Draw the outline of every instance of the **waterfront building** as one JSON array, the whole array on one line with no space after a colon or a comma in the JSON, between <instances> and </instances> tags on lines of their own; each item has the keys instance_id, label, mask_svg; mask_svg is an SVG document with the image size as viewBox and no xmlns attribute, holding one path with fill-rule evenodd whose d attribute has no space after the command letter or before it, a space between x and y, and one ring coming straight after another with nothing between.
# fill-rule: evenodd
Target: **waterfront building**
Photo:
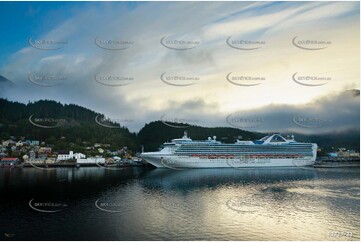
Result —
<instances>
[{"instance_id":1,"label":"waterfront building","mask_svg":"<svg viewBox=\"0 0 361 242\"><path fill-rule=\"evenodd\" d=\"M73 151L66 152L60 151L59 152L57 157L57 161L65 160L76 159L84 159L86 156L84 154L80 153L75 153L74 155Z\"/></svg>"},{"instance_id":2,"label":"waterfront building","mask_svg":"<svg viewBox=\"0 0 361 242\"><path fill-rule=\"evenodd\" d=\"M87 159L81 158L77 159L77 164L104 164L105 162L105 158L101 157L92 157L88 158L85 158Z\"/></svg>"},{"instance_id":3,"label":"waterfront building","mask_svg":"<svg viewBox=\"0 0 361 242\"><path fill-rule=\"evenodd\" d=\"M19 163L20 160L18 158L4 157L6 158L2 158L0 161L0 165L14 165L18 163Z\"/></svg>"}]
</instances>

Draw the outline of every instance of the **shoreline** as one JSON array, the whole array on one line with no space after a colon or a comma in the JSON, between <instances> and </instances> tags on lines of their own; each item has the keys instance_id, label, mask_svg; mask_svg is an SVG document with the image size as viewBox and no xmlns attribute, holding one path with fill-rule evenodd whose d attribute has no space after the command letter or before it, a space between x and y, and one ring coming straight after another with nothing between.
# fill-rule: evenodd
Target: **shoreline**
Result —
<instances>
[{"instance_id":1,"label":"shoreline","mask_svg":"<svg viewBox=\"0 0 361 242\"><path fill-rule=\"evenodd\" d=\"M109 168L114 167L135 167L146 166L146 164L132 165L134 164L117 164L105 165L90 163L77 164L75 163L52 164L34 164L26 163L24 164L20 164L12 166L12 167L17 168L72 168L91 167Z\"/></svg>"},{"instance_id":2,"label":"shoreline","mask_svg":"<svg viewBox=\"0 0 361 242\"><path fill-rule=\"evenodd\" d=\"M91 164L93 163L83 164L32 164L26 163L28 164L21 164L10 166L11 165L5 166L0 166L0 168L46 168L73 168L90 167L109 168L113 168L118 167L116 168L137 167L146 167L150 165L148 164L141 164L137 165L127 164L120 165L116 164L109 165ZM318 168L343 168L360 167L360 162L323 162L321 163L316 163L311 167Z\"/></svg>"}]
</instances>

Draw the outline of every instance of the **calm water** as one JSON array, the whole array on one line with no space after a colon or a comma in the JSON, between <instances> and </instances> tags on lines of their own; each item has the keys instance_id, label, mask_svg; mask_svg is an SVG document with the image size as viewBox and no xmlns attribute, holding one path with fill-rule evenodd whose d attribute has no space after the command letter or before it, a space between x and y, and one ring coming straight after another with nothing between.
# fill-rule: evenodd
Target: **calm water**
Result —
<instances>
[{"instance_id":1,"label":"calm water","mask_svg":"<svg viewBox=\"0 0 361 242\"><path fill-rule=\"evenodd\" d=\"M359 169L350 169L276 168L240 170L236 169L217 169L171 170L140 168L124 168L120 170L108 170L101 168L82 168L78 169L64 168L49 170L40 170L33 168L11 170L3 168L0 172L0 239L5 240L360 240L360 198Z\"/></svg>"}]
</instances>

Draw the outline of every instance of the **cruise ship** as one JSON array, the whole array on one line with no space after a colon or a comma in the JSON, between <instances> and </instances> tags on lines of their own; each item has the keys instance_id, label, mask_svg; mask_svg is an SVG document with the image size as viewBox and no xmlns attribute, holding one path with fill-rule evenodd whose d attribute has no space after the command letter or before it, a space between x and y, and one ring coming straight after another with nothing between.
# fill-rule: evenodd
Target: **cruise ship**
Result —
<instances>
[{"instance_id":1,"label":"cruise ship","mask_svg":"<svg viewBox=\"0 0 361 242\"><path fill-rule=\"evenodd\" d=\"M262 167L280 167L309 166L313 165L316 159L317 151L317 144L313 143L306 143L296 142L293 135L288 140L279 134L268 135L259 140L251 141L246 141L236 140L236 142L231 144L226 144L216 140L215 136L206 140L193 140L187 136L187 132L185 132L183 137L174 139L170 142L165 142L159 152L142 152L140 155L144 160L158 168L169 168L173 169L192 168L228 168L232 167L237 168Z\"/></svg>"}]
</instances>

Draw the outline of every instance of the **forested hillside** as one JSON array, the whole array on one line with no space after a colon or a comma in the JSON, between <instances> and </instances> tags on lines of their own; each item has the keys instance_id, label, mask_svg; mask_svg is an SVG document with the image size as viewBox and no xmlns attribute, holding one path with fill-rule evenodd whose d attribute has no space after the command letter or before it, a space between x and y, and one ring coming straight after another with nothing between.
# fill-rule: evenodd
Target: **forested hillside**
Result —
<instances>
[{"instance_id":1,"label":"forested hillside","mask_svg":"<svg viewBox=\"0 0 361 242\"><path fill-rule=\"evenodd\" d=\"M95 143L103 143L110 144L112 149L118 149L126 146L133 150L139 150L136 134L131 132L125 127L121 127L116 123L104 120L104 115L95 112L80 106L72 104L66 105L50 100L43 100L32 103L24 104L16 102L11 102L4 99L0 99L0 139L7 139L11 136L21 137L22 135L25 139L45 141L48 144L54 145L54 149L67 149L70 142L74 144L74 148L82 146L92 145ZM96 118L105 124L117 127L111 128L100 125L96 122Z\"/></svg>"}]
</instances>

